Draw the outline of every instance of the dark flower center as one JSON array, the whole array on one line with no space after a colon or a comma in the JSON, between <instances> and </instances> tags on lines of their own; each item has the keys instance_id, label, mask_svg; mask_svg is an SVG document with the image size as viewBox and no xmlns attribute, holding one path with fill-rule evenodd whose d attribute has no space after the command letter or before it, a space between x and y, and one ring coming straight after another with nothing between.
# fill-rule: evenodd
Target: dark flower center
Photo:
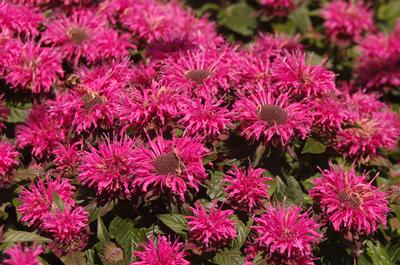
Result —
<instances>
[{"instance_id":1,"label":"dark flower center","mask_svg":"<svg viewBox=\"0 0 400 265\"><path fill-rule=\"evenodd\" d=\"M81 99L83 102L83 106L86 111L90 111L95 105L100 105L105 103L105 99L101 96L97 94L93 93L89 93L91 94L87 94L81 97Z\"/></svg>"},{"instance_id":2,"label":"dark flower center","mask_svg":"<svg viewBox=\"0 0 400 265\"><path fill-rule=\"evenodd\" d=\"M71 38L72 42L78 45L82 44L85 41L91 38L88 32L84 29L76 28L72 28L69 32L70 40Z\"/></svg>"},{"instance_id":3,"label":"dark flower center","mask_svg":"<svg viewBox=\"0 0 400 265\"><path fill-rule=\"evenodd\" d=\"M157 173L163 175L172 174L176 174L176 173L180 168L180 162L177 156L173 153L166 153L168 154L163 154L157 157L154 161L154 166Z\"/></svg>"},{"instance_id":4,"label":"dark flower center","mask_svg":"<svg viewBox=\"0 0 400 265\"><path fill-rule=\"evenodd\" d=\"M262 105L259 110L258 115L260 119L266 122L271 126L275 124L280 125L285 124L288 120L288 115L286 111L282 108L278 106L267 104L266 105Z\"/></svg>"},{"instance_id":5,"label":"dark flower center","mask_svg":"<svg viewBox=\"0 0 400 265\"><path fill-rule=\"evenodd\" d=\"M361 198L355 193L351 192L342 191L338 193L338 198L342 205L353 209L358 209L360 206L362 202Z\"/></svg>"},{"instance_id":6,"label":"dark flower center","mask_svg":"<svg viewBox=\"0 0 400 265\"><path fill-rule=\"evenodd\" d=\"M297 237L297 233L289 229L285 228L284 229L284 230L281 237L283 238L281 239L287 240L291 240Z\"/></svg>"},{"instance_id":7,"label":"dark flower center","mask_svg":"<svg viewBox=\"0 0 400 265\"><path fill-rule=\"evenodd\" d=\"M191 80L198 84L200 84L207 78L211 75L211 72L207 70L203 69L199 69L197 70L192 70L185 73L185 76L186 78Z\"/></svg>"}]
</instances>

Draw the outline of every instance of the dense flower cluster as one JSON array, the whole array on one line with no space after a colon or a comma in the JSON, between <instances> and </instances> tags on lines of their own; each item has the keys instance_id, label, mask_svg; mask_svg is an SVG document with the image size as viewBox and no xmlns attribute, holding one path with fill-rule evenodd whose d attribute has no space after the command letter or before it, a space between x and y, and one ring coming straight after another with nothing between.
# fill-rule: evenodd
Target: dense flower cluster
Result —
<instances>
[{"instance_id":1,"label":"dense flower cluster","mask_svg":"<svg viewBox=\"0 0 400 265\"><path fill-rule=\"evenodd\" d=\"M335 248L343 248L343 264L369 259L371 241L384 239L384 249L392 251L399 240L398 217L400 196L398 192L400 123L398 105L400 78L400 20L396 24L388 8L393 1L384 4L342 0L326 1L263 0L253 1L222 1L201 7L203 1L121 0L0 0L0 187L1 191L0 220L0 260L9 265L23 264L30 265L76 262L143 265L225 264L227 256L245 265L266 264L293 265L336 264L326 253Z\"/></svg>"}]
</instances>

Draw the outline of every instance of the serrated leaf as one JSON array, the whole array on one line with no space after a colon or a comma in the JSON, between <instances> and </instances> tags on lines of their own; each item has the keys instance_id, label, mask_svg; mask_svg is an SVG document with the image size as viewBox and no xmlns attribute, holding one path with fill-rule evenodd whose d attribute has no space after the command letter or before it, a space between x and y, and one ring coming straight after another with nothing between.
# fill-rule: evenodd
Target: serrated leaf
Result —
<instances>
[{"instance_id":1,"label":"serrated leaf","mask_svg":"<svg viewBox=\"0 0 400 265\"><path fill-rule=\"evenodd\" d=\"M310 29L312 28L312 24L310 18L309 11L305 4L291 13L290 12L289 18L297 28L297 29L303 33L305 33Z\"/></svg>"},{"instance_id":2,"label":"serrated leaf","mask_svg":"<svg viewBox=\"0 0 400 265\"><path fill-rule=\"evenodd\" d=\"M187 235L187 221L184 215L178 214L162 214L156 216L167 226L176 233L186 237Z\"/></svg>"},{"instance_id":3,"label":"serrated leaf","mask_svg":"<svg viewBox=\"0 0 400 265\"><path fill-rule=\"evenodd\" d=\"M255 10L244 1L235 4L229 5L225 10L220 10L218 18L219 18L219 24L231 30L244 36L249 36L253 34L254 30L257 26L257 22L255 14Z\"/></svg>"},{"instance_id":4,"label":"serrated leaf","mask_svg":"<svg viewBox=\"0 0 400 265\"><path fill-rule=\"evenodd\" d=\"M243 256L242 257L240 251L236 250L226 250L222 252L217 254L216 255L213 260L214 263L218 265L243 265L245 262L245 260Z\"/></svg>"},{"instance_id":5,"label":"serrated leaf","mask_svg":"<svg viewBox=\"0 0 400 265\"><path fill-rule=\"evenodd\" d=\"M137 250L141 243L145 242L147 239L146 234L146 230L144 229L135 228L133 222L129 220L120 218L121 217L115 217L111 222L109 228L110 236L116 239L117 243L123 248L126 261L126 264L130 264L132 256L131 256L134 251Z\"/></svg>"},{"instance_id":6,"label":"serrated leaf","mask_svg":"<svg viewBox=\"0 0 400 265\"><path fill-rule=\"evenodd\" d=\"M326 149L325 145L319 142L311 137L309 137L306 142L303 148L301 153L304 154L304 153L319 154L323 153L327 150Z\"/></svg>"},{"instance_id":7,"label":"serrated leaf","mask_svg":"<svg viewBox=\"0 0 400 265\"><path fill-rule=\"evenodd\" d=\"M10 113L7 119L7 122L12 123L21 123L25 122L29 114L31 107L32 109L32 104L30 103L19 103L16 105L9 105L8 107L10 111Z\"/></svg>"},{"instance_id":8,"label":"serrated leaf","mask_svg":"<svg viewBox=\"0 0 400 265\"><path fill-rule=\"evenodd\" d=\"M87 265L85 255L85 253L81 252L74 252L62 257L61 256L61 261L66 265Z\"/></svg>"},{"instance_id":9,"label":"serrated leaf","mask_svg":"<svg viewBox=\"0 0 400 265\"><path fill-rule=\"evenodd\" d=\"M224 197L224 193L222 184L222 180L224 175L224 172L218 171L214 171L216 172L211 173L211 177L210 180L206 180L207 194L210 198L212 200L219 198L223 198Z\"/></svg>"},{"instance_id":10,"label":"serrated leaf","mask_svg":"<svg viewBox=\"0 0 400 265\"><path fill-rule=\"evenodd\" d=\"M250 220L246 226L242 221L241 221L237 218L234 219L237 233L237 235L234 240L232 246L235 249L240 250L241 246L242 247L246 240L250 232L252 223Z\"/></svg>"},{"instance_id":11,"label":"serrated leaf","mask_svg":"<svg viewBox=\"0 0 400 265\"><path fill-rule=\"evenodd\" d=\"M20 231L10 229L4 233L3 238L4 238L2 242L5 243L12 243L27 242L31 242L40 243L47 242L47 243L51 242L51 239L44 237L32 232Z\"/></svg>"},{"instance_id":12,"label":"serrated leaf","mask_svg":"<svg viewBox=\"0 0 400 265\"><path fill-rule=\"evenodd\" d=\"M97 238L104 244L106 244L110 242L110 237L109 233L102 220L101 217L98 217L97 228Z\"/></svg>"},{"instance_id":13,"label":"serrated leaf","mask_svg":"<svg viewBox=\"0 0 400 265\"><path fill-rule=\"evenodd\" d=\"M395 264L391 262L390 258L385 248L381 246L379 242L375 246L371 241L367 241L367 252L369 257L371 258L372 262L373 265L395 265Z\"/></svg>"}]
</instances>

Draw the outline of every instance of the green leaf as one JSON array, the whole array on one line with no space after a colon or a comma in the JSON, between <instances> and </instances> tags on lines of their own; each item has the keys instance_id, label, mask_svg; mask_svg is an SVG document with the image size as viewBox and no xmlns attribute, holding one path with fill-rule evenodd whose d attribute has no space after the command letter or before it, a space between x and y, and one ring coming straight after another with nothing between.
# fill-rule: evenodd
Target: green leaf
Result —
<instances>
[{"instance_id":1,"label":"green leaf","mask_svg":"<svg viewBox=\"0 0 400 265\"><path fill-rule=\"evenodd\" d=\"M245 261L244 257L242 256L241 255L240 251L236 250L226 250L222 252L217 254L216 255L213 260L214 263L218 265L243 265Z\"/></svg>"},{"instance_id":2,"label":"green leaf","mask_svg":"<svg viewBox=\"0 0 400 265\"><path fill-rule=\"evenodd\" d=\"M242 247L246 240L250 232L252 223L250 220L247 225L246 225L235 216L235 223L237 234L234 241L233 242L233 248L238 250Z\"/></svg>"},{"instance_id":3,"label":"green leaf","mask_svg":"<svg viewBox=\"0 0 400 265\"><path fill-rule=\"evenodd\" d=\"M126 260L126 264L130 264L132 256L133 251L137 250L141 243L147 240L146 234L146 230L144 229L135 228L133 222L127 219L123 219L119 217L115 217L111 222L109 228L110 234L124 250L124 255Z\"/></svg>"},{"instance_id":4,"label":"green leaf","mask_svg":"<svg viewBox=\"0 0 400 265\"><path fill-rule=\"evenodd\" d=\"M47 243L51 242L51 239L44 237L41 236L33 232L19 231L18 231L10 229L9 230L5 232L3 236L4 240L1 242L6 243L12 243L27 242L31 242L40 243L47 242Z\"/></svg>"},{"instance_id":5,"label":"green leaf","mask_svg":"<svg viewBox=\"0 0 400 265\"><path fill-rule=\"evenodd\" d=\"M218 16L219 20L219 24L231 30L244 36L249 36L253 34L254 30L257 26L257 22L255 14L255 10L244 1L234 4L230 5L225 9L220 11Z\"/></svg>"},{"instance_id":6,"label":"green leaf","mask_svg":"<svg viewBox=\"0 0 400 265\"><path fill-rule=\"evenodd\" d=\"M81 252L74 252L60 258L65 265L87 265L85 255L85 253Z\"/></svg>"},{"instance_id":7,"label":"green leaf","mask_svg":"<svg viewBox=\"0 0 400 265\"><path fill-rule=\"evenodd\" d=\"M102 217L114 208L114 202L112 201L101 207L98 207L97 203L98 202L94 201L85 206L85 209L88 213L89 211L89 222L91 222L95 220L97 220L98 217Z\"/></svg>"},{"instance_id":8,"label":"green leaf","mask_svg":"<svg viewBox=\"0 0 400 265\"><path fill-rule=\"evenodd\" d=\"M323 153L327 150L326 149L325 145L321 143L310 137L309 137L306 142L303 148L301 153L304 154L304 153L319 154Z\"/></svg>"},{"instance_id":9,"label":"green leaf","mask_svg":"<svg viewBox=\"0 0 400 265\"><path fill-rule=\"evenodd\" d=\"M104 244L109 243L110 241L110 237L109 233L102 220L101 217L98 217L97 228L97 238Z\"/></svg>"},{"instance_id":10,"label":"green leaf","mask_svg":"<svg viewBox=\"0 0 400 265\"><path fill-rule=\"evenodd\" d=\"M391 262L390 258L385 248L380 246L379 241L375 246L371 241L367 241L367 252L369 257L371 258L372 262L373 265L395 265L395 264Z\"/></svg>"},{"instance_id":11,"label":"green leaf","mask_svg":"<svg viewBox=\"0 0 400 265\"><path fill-rule=\"evenodd\" d=\"M51 209L53 213L56 209L62 210L60 211L63 212L65 208L65 204L63 200L60 197L58 193L53 191L52 193L53 199Z\"/></svg>"},{"instance_id":12,"label":"green leaf","mask_svg":"<svg viewBox=\"0 0 400 265\"><path fill-rule=\"evenodd\" d=\"M86 261L87 265L95 265L95 251L92 249L87 249L85 252Z\"/></svg>"},{"instance_id":13,"label":"green leaf","mask_svg":"<svg viewBox=\"0 0 400 265\"><path fill-rule=\"evenodd\" d=\"M25 122L29 114L31 107L32 109L32 104L30 103L19 103L16 105L8 105L8 107L10 111L10 113L8 117L7 122L12 123L21 123Z\"/></svg>"},{"instance_id":14,"label":"green leaf","mask_svg":"<svg viewBox=\"0 0 400 265\"><path fill-rule=\"evenodd\" d=\"M305 4L303 6L299 8L292 12L289 16L289 18L297 28L300 32L305 33L311 29L312 27L312 23L311 23L309 11Z\"/></svg>"},{"instance_id":15,"label":"green leaf","mask_svg":"<svg viewBox=\"0 0 400 265\"><path fill-rule=\"evenodd\" d=\"M377 15L378 18L387 22L392 29L396 24L396 21L399 15L400 5L400 1L397 0L393 0L386 3L381 3L378 10Z\"/></svg>"},{"instance_id":16,"label":"green leaf","mask_svg":"<svg viewBox=\"0 0 400 265\"><path fill-rule=\"evenodd\" d=\"M220 171L216 171L210 174L211 176L210 180L208 180L206 181L207 193L211 200L217 199L218 198L222 198L224 197L224 193L222 184L222 180L225 173Z\"/></svg>"},{"instance_id":17,"label":"green leaf","mask_svg":"<svg viewBox=\"0 0 400 265\"><path fill-rule=\"evenodd\" d=\"M178 234L179 234L185 237L187 236L187 223L186 219L184 215L178 214L161 214L156 216L167 226L172 230Z\"/></svg>"}]
</instances>

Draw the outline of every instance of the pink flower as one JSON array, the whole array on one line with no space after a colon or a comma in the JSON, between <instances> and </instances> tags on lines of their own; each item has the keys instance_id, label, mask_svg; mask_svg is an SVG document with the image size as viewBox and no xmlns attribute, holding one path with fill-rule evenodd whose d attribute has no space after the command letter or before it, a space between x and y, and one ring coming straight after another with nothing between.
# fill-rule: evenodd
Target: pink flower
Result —
<instances>
[{"instance_id":1,"label":"pink flower","mask_svg":"<svg viewBox=\"0 0 400 265\"><path fill-rule=\"evenodd\" d=\"M33 245L31 247L25 246L21 246L23 245L19 244L7 250L4 253L8 256L3 262L4 265L42 265L42 261L41 263L37 258L43 251L42 247Z\"/></svg>"},{"instance_id":2,"label":"pink flower","mask_svg":"<svg viewBox=\"0 0 400 265\"><path fill-rule=\"evenodd\" d=\"M189 231L189 238L196 244L203 247L207 251L222 248L231 240L235 238L237 234L234 222L231 218L233 217L233 210L222 210L216 207L215 203L209 210L206 210L200 202L196 202L194 208L191 208L193 212L193 216L187 216Z\"/></svg>"},{"instance_id":3,"label":"pink flower","mask_svg":"<svg viewBox=\"0 0 400 265\"><path fill-rule=\"evenodd\" d=\"M11 171L19 164L17 158L20 154L16 151L14 146L8 142L4 140L0 140L0 188L4 187L8 185L12 179Z\"/></svg>"},{"instance_id":4,"label":"pink flower","mask_svg":"<svg viewBox=\"0 0 400 265\"><path fill-rule=\"evenodd\" d=\"M386 35L382 33L375 35L370 35L361 41L359 46L360 54L358 58L358 65L356 69L357 76L360 83L371 89L381 89L386 86L391 87L396 87L400 86L400 66L397 64L400 59L400 35L394 32L390 35Z\"/></svg>"},{"instance_id":5,"label":"pink flower","mask_svg":"<svg viewBox=\"0 0 400 265\"><path fill-rule=\"evenodd\" d=\"M30 184L29 188L24 188L21 192L19 196L21 203L17 210L22 215L21 222L28 222L29 226L36 225L40 225L43 219L50 211L52 207L53 199L53 193L57 193L58 196L63 200L65 204L73 206L75 202L72 197L75 190L75 187L71 185L69 179L62 179L59 177L53 180L48 175L45 180L40 179L34 183Z\"/></svg>"},{"instance_id":6,"label":"pink flower","mask_svg":"<svg viewBox=\"0 0 400 265\"><path fill-rule=\"evenodd\" d=\"M248 140L255 140L260 141L277 146L286 146L294 136L299 136L303 139L308 135L312 121L312 117L308 108L305 104L289 102L289 93L283 93L276 97L274 96L272 91L266 91L260 85L257 88L249 90L249 93L239 92L238 99L235 105L234 110L236 114L236 120L241 122L242 134Z\"/></svg>"},{"instance_id":7,"label":"pink flower","mask_svg":"<svg viewBox=\"0 0 400 265\"><path fill-rule=\"evenodd\" d=\"M388 204L385 193L380 191L372 185L372 181L368 183L366 174L358 175L355 171L354 166L346 170L343 166L335 166L330 163L330 168L325 170L321 170L322 176L313 180L314 188L310 191L310 195L321 208L325 216L336 231L346 231L369 234L375 231L379 224L386 225L386 216L389 211Z\"/></svg>"},{"instance_id":8,"label":"pink flower","mask_svg":"<svg viewBox=\"0 0 400 265\"><path fill-rule=\"evenodd\" d=\"M259 0L260 4L264 7L269 14L276 16L284 16L288 15L288 13L296 8L295 2L292 0Z\"/></svg>"},{"instance_id":9,"label":"pink flower","mask_svg":"<svg viewBox=\"0 0 400 265\"><path fill-rule=\"evenodd\" d=\"M320 241L322 236L318 231L320 226L306 213L301 213L301 207L293 206L286 207L282 206L276 207L268 207L266 213L255 219L256 225L252 227L256 233L255 244L263 251L269 254L270 259L275 260L279 260L281 264L294 264L289 261L304 260L308 260L312 255L312 246Z\"/></svg>"},{"instance_id":10,"label":"pink flower","mask_svg":"<svg viewBox=\"0 0 400 265\"><path fill-rule=\"evenodd\" d=\"M134 166L133 159L135 159L135 151L134 153L135 143L132 139L124 138L123 139L110 141L110 138L99 144L98 149L94 148L93 146L89 146L90 151L84 153L79 172L79 179L83 184L95 188L98 196L105 196L109 198L117 197L122 199L129 198L134 190L132 183L134 175Z\"/></svg>"},{"instance_id":11,"label":"pink flower","mask_svg":"<svg viewBox=\"0 0 400 265\"><path fill-rule=\"evenodd\" d=\"M291 53L292 53L298 50L302 51L304 48L300 41L301 40L300 35L291 36L283 34L277 34L273 35L273 34L260 33L255 39L255 43L251 45L251 53L257 56L266 57L266 55L272 59L279 55L284 55L284 50L286 50Z\"/></svg>"},{"instance_id":12,"label":"pink flower","mask_svg":"<svg viewBox=\"0 0 400 265\"><path fill-rule=\"evenodd\" d=\"M149 147L143 147L137 150L133 163L139 165L136 170L136 177L134 180L135 185L139 185L144 193L155 189L158 193L169 192L179 196L183 202L186 193L190 187L198 192L200 186L207 177L202 161L208 150L200 143L199 139L186 137L179 138L173 137L172 140L166 140L162 135L158 135L155 139L149 141Z\"/></svg>"},{"instance_id":13,"label":"pink flower","mask_svg":"<svg viewBox=\"0 0 400 265\"><path fill-rule=\"evenodd\" d=\"M19 34L27 36L35 36L39 34L39 32L37 29L44 19L44 16L41 14L36 12L36 9L29 7L21 5L16 5L9 3L6 1L0 1L0 28L4 31L9 31L15 35Z\"/></svg>"},{"instance_id":14,"label":"pink flower","mask_svg":"<svg viewBox=\"0 0 400 265\"><path fill-rule=\"evenodd\" d=\"M251 166L247 168L240 169L236 166L233 166L233 171L228 171L227 176L226 174L223 181L227 183L224 190L228 200L229 204L236 208L249 212L252 212L253 210L262 208L265 201L269 199L268 190L270 186L266 183L273 180L271 178L262 176L266 170L259 168L256 169Z\"/></svg>"},{"instance_id":15,"label":"pink flower","mask_svg":"<svg viewBox=\"0 0 400 265\"><path fill-rule=\"evenodd\" d=\"M261 52L259 53L255 53L247 51L244 51L240 53L239 61L237 63L237 84L234 84L242 89L246 89L247 87L252 86L256 83L267 86L271 83L271 71L270 54Z\"/></svg>"},{"instance_id":16,"label":"pink flower","mask_svg":"<svg viewBox=\"0 0 400 265\"><path fill-rule=\"evenodd\" d=\"M309 104L311 109L313 113L313 125L317 131L323 134L335 134L342 126L349 116L344 103L337 98L333 96L326 96L326 97L319 99L312 100Z\"/></svg>"},{"instance_id":17,"label":"pink flower","mask_svg":"<svg viewBox=\"0 0 400 265\"><path fill-rule=\"evenodd\" d=\"M10 112L7 106L6 105L5 101L3 99L3 95L0 94L0 130L6 127L4 123L2 122L6 121Z\"/></svg>"},{"instance_id":18,"label":"pink flower","mask_svg":"<svg viewBox=\"0 0 400 265\"><path fill-rule=\"evenodd\" d=\"M88 238L88 222L89 214L83 209L85 208L79 206L73 207L67 204L62 210L57 208L43 218L41 228L52 235L54 239L55 252L69 253L81 250L86 246Z\"/></svg>"},{"instance_id":19,"label":"pink flower","mask_svg":"<svg viewBox=\"0 0 400 265\"><path fill-rule=\"evenodd\" d=\"M165 61L165 65L161 71L162 77L166 79L170 86L182 87L191 94L203 96L209 94L216 94L219 92L227 92L230 87L230 81L235 80L235 72L233 63L236 58L234 48L227 46L223 46L222 48L208 47L205 49L187 53L181 56L177 61L170 59Z\"/></svg>"},{"instance_id":20,"label":"pink flower","mask_svg":"<svg viewBox=\"0 0 400 265\"><path fill-rule=\"evenodd\" d=\"M353 119L349 126L344 128L338 132L335 141L335 146L338 151L350 157L362 158L368 160L371 156L375 156L380 148L389 149L393 149L396 147L396 143L400 136L400 122L397 116L393 113L389 111L377 112L370 115L361 115L357 118Z\"/></svg>"},{"instance_id":21,"label":"pink flower","mask_svg":"<svg viewBox=\"0 0 400 265\"><path fill-rule=\"evenodd\" d=\"M42 105L34 105L25 124L17 126L16 131L16 142L18 147L23 148L29 146L33 146L32 154L39 158L44 158L50 155L52 150L61 142L65 139L64 131L57 122L49 117L46 106Z\"/></svg>"},{"instance_id":22,"label":"pink flower","mask_svg":"<svg viewBox=\"0 0 400 265\"><path fill-rule=\"evenodd\" d=\"M372 13L361 1L349 2L342 0L335 0L324 6L322 10L322 15L325 20L324 25L326 31L329 36L334 42L349 41L354 41L360 38L364 32L370 31L374 29L374 25L372 19Z\"/></svg>"},{"instance_id":23,"label":"pink flower","mask_svg":"<svg viewBox=\"0 0 400 265\"><path fill-rule=\"evenodd\" d=\"M80 149L82 145L82 141L79 141L72 144L68 143L64 145L64 144L59 143L55 148L53 152L53 153L55 157L53 161L54 161L57 166L57 168L66 173L70 173L74 175L74 174L78 167L80 162L81 162L82 151Z\"/></svg>"},{"instance_id":24,"label":"pink flower","mask_svg":"<svg viewBox=\"0 0 400 265\"><path fill-rule=\"evenodd\" d=\"M160 236L155 240L151 240L144 244L142 251L135 251L134 255L138 260L130 264L133 265L157 265L161 264L176 265L187 265L191 264L185 259L185 252L181 249L183 249L183 244L176 241L172 243L166 236Z\"/></svg>"},{"instance_id":25,"label":"pink flower","mask_svg":"<svg viewBox=\"0 0 400 265\"><path fill-rule=\"evenodd\" d=\"M5 69L5 80L15 88L29 89L34 93L49 92L53 84L57 81L59 76L63 77L63 70L61 64L61 56L54 49L41 47L40 43L36 44L32 39L24 43L18 40L6 42L5 48L8 50L4 58L1 59Z\"/></svg>"},{"instance_id":26,"label":"pink flower","mask_svg":"<svg viewBox=\"0 0 400 265\"><path fill-rule=\"evenodd\" d=\"M55 1L56 3L57 4L61 4L59 3L66 5L66 6L74 4L85 3L89 2L91 0L14 0L14 2L17 2L25 4L29 4L39 6L41 6L49 4L54 4Z\"/></svg>"},{"instance_id":27,"label":"pink flower","mask_svg":"<svg viewBox=\"0 0 400 265\"><path fill-rule=\"evenodd\" d=\"M63 54L74 66L78 65L80 59L85 59L90 65L96 61L106 59L120 59L128 55L127 48L134 48L127 40L127 36L118 36L117 32L112 29L107 27L107 21L105 17L87 10L80 10L72 13L70 17L61 16L50 23L47 29L44 33L43 39L46 44L50 44L55 47L60 47Z\"/></svg>"},{"instance_id":28,"label":"pink flower","mask_svg":"<svg viewBox=\"0 0 400 265\"><path fill-rule=\"evenodd\" d=\"M147 129L158 128L159 125L164 125L177 118L183 108L187 105L188 97L182 90L160 82L153 81L149 86L140 87L138 88L130 87L124 90L124 92L120 94L116 109L118 113L118 117L124 127L132 126L141 128L145 128L149 125L151 127Z\"/></svg>"},{"instance_id":29,"label":"pink flower","mask_svg":"<svg viewBox=\"0 0 400 265\"><path fill-rule=\"evenodd\" d=\"M233 127L232 121L232 115L225 105L222 99L216 100L211 96L206 96L208 97L194 99L189 102L186 107L182 112L184 116L177 123L183 125L185 129L184 134L193 136L198 135L207 136L213 138L217 136L226 131L228 127Z\"/></svg>"},{"instance_id":30,"label":"pink flower","mask_svg":"<svg viewBox=\"0 0 400 265\"><path fill-rule=\"evenodd\" d=\"M331 93L336 91L335 80L335 74L332 72L324 68L323 65L317 65L315 66L311 65L311 56L306 63L306 54L301 52L291 53L285 51L285 55L275 59L272 65L272 76L279 88L284 91L288 91L301 98L305 96L314 96Z\"/></svg>"}]
</instances>

